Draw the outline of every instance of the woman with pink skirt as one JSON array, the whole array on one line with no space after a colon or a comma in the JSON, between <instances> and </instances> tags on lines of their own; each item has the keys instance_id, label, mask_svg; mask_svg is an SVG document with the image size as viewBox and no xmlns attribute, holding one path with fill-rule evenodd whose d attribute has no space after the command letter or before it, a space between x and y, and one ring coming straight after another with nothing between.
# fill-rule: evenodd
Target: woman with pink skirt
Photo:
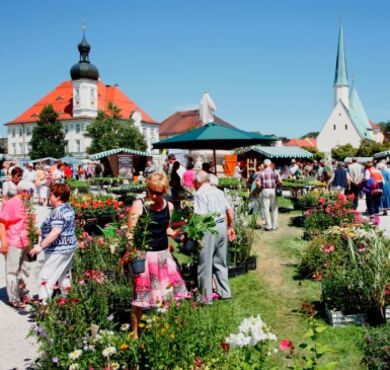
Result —
<instances>
[{"instance_id":1,"label":"woman with pink skirt","mask_svg":"<svg viewBox=\"0 0 390 370\"><path fill-rule=\"evenodd\" d=\"M147 178L146 183L148 195L145 201L139 200L135 201L129 213L128 225L130 234L133 239L135 247L141 243L142 236L137 230L137 224L141 223L141 219L149 215L152 221L146 227L146 233L148 233L148 248L145 258L145 272L135 275L133 279L133 289L134 295L132 303L131 320L131 324L134 338L138 338L138 328L143 311L145 309L157 307L176 297L185 297L188 293L184 281L181 276L179 269L168 248L168 235L173 235L174 231L170 228L170 220L173 209L173 205L165 200L164 195L169 191L169 182L165 174L156 172Z\"/></svg>"}]
</instances>

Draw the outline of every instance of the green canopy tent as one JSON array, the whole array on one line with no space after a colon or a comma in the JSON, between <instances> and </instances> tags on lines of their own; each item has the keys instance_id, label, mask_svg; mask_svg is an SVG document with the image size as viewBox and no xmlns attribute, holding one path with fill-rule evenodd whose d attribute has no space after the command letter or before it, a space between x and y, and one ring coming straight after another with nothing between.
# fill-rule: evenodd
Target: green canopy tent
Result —
<instances>
[{"instance_id":1,"label":"green canopy tent","mask_svg":"<svg viewBox=\"0 0 390 370\"><path fill-rule=\"evenodd\" d=\"M373 155L373 158L377 160L379 159L383 159L389 157L390 157L390 150L387 150L380 152Z\"/></svg>"},{"instance_id":2,"label":"green canopy tent","mask_svg":"<svg viewBox=\"0 0 390 370\"><path fill-rule=\"evenodd\" d=\"M270 143L279 139L273 135L261 135L230 127L221 126L215 123L208 123L208 124L182 134L165 139L153 144L153 149L209 149L213 150L214 162L216 165L216 150L229 150L240 147L251 145Z\"/></svg>"}]
</instances>

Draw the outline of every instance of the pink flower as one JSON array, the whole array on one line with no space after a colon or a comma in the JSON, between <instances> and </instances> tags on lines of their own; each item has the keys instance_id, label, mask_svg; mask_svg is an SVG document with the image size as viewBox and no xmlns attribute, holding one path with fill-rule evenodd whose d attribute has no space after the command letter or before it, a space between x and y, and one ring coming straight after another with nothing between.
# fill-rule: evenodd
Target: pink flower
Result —
<instances>
[{"instance_id":1,"label":"pink flower","mask_svg":"<svg viewBox=\"0 0 390 370\"><path fill-rule=\"evenodd\" d=\"M211 298L214 300L218 300L220 297L218 293L214 292L213 291Z\"/></svg>"},{"instance_id":2,"label":"pink flower","mask_svg":"<svg viewBox=\"0 0 390 370\"><path fill-rule=\"evenodd\" d=\"M85 283L84 279L80 279L82 280L79 280L79 285L84 285Z\"/></svg>"},{"instance_id":3,"label":"pink flower","mask_svg":"<svg viewBox=\"0 0 390 370\"><path fill-rule=\"evenodd\" d=\"M323 252L328 254L333 253L335 249L333 245L327 244L323 246L322 249Z\"/></svg>"},{"instance_id":4,"label":"pink flower","mask_svg":"<svg viewBox=\"0 0 390 370\"><path fill-rule=\"evenodd\" d=\"M325 197L321 197L319 200L319 202L321 205L325 205L326 201L326 198Z\"/></svg>"},{"instance_id":5,"label":"pink flower","mask_svg":"<svg viewBox=\"0 0 390 370\"><path fill-rule=\"evenodd\" d=\"M380 223L380 219L378 215L374 215L376 216L373 216L372 221L373 224L375 225L379 225Z\"/></svg>"},{"instance_id":6,"label":"pink flower","mask_svg":"<svg viewBox=\"0 0 390 370\"><path fill-rule=\"evenodd\" d=\"M280 349L283 351L289 350L291 351L295 348L293 342L287 339L282 339L279 345Z\"/></svg>"},{"instance_id":7,"label":"pink flower","mask_svg":"<svg viewBox=\"0 0 390 370\"><path fill-rule=\"evenodd\" d=\"M60 297L59 299L58 297L57 304L61 306L68 302L68 299L63 297Z\"/></svg>"}]
</instances>

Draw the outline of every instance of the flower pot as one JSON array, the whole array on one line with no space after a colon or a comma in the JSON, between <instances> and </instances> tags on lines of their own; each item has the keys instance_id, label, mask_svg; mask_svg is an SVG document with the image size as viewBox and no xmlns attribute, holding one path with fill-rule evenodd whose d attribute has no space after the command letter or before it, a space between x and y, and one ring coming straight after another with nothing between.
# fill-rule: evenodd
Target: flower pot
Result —
<instances>
[{"instance_id":1,"label":"flower pot","mask_svg":"<svg viewBox=\"0 0 390 370\"><path fill-rule=\"evenodd\" d=\"M246 268L247 271L251 271L256 270L257 266L257 257L255 256L249 256L245 262Z\"/></svg>"},{"instance_id":2,"label":"flower pot","mask_svg":"<svg viewBox=\"0 0 390 370\"><path fill-rule=\"evenodd\" d=\"M367 323L368 319L367 315L359 313L355 314L345 315L340 311L336 310L332 310L327 306L329 305L325 304L325 315L330 325L336 327L352 325L362 325Z\"/></svg>"},{"instance_id":3,"label":"flower pot","mask_svg":"<svg viewBox=\"0 0 390 370\"><path fill-rule=\"evenodd\" d=\"M186 255L190 255L194 253L195 252L197 248L198 242L190 238L187 238L184 243L181 249L181 252Z\"/></svg>"},{"instance_id":4,"label":"flower pot","mask_svg":"<svg viewBox=\"0 0 390 370\"><path fill-rule=\"evenodd\" d=\"M133 260L132 259L131 266L132 270L134 274L140 274L145 272L145 259L141 258L137 258Z\"/></svg>"},{"instance_id":5,"label":"flower pot","mask_svg":"<svg viewBox=\"0 0 390 370\"><path fill-rule=\"evenodd\" d=\"M28 252L27 254L27 261L29 262L33 262L37 261L37 255L31 256Z\"/></svg>"},{"instance_id":6,"label":"flower pot","mask_svg":"<svg viewBox=\"0 0 390 370\"><path fill-rule=\"evenodd\" d=\"M238 266L234 267L230 267L228 271L228 274L229 278L244 274L247 272L245 263L240 263Z\"/></svg>"}]
</instances>

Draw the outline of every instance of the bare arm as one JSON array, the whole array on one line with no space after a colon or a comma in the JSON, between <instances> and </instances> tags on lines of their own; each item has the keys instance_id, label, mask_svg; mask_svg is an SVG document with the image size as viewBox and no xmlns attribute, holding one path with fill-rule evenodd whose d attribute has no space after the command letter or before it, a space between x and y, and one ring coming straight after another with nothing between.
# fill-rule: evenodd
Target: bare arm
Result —
<instances>
[{"instance_id":1,"label":"bare arm","mask_svg":"<svg viewBox=\"0 0 390 370\"><path fill-rule=\"evenodd\" d=\"M133 203L133 204L129 211L128 218L128 234L131 239L132 237L133 230L137 223L139 218L142 214L142 200L138 200Z\"/></svg>"},{"instance_id":2,"label":"bare arm","mask_svg":"<svg viewBox=\"0 0 390 370\"><path fill-rule=\"evenodd\" d=\"M171 220L174 209L174 207L172 203L170 202L168 202L169 211L170 219L169 221L169 225L166 231L168 236L173 236L175 233L171 226Z\"/></svg>"},{"instance_id":3,"label":"bare arm","mask_svg":"<svg viewBox=\"0 0 390 370\"><path fill-rule=\"evenodd\" d=\"M6 254L8 251L8 243L6 237L6 229L4 224L2 223L0 223L0 235L1 247L1 251L0 251L2 254Z\"/></svg>"},{"instance_id":4,"label":"bare arm","mask_svg":"<svg viewBox=\"0 0 390 370\"><path fill-rule=\"evenodd\" d=\"M30 252L30 255L33 256L38 254L41 252L56 240L59 236L63 230L63 228L61 227L54 227L46 237L41 241L40 245L35 246Z\"/></svg>"},{"instance_id":5,"label":"bare arm","mask_svg":"<svg viewBox=\"0 0 390 370\"><path fill-rule=\"evenodd\" d=\"M233 226L234 218L233 209L229 208L226 211L227 222L228 230L228 238L231 243L235 238L235 232Z\"/></svg>"}]
</instances>

